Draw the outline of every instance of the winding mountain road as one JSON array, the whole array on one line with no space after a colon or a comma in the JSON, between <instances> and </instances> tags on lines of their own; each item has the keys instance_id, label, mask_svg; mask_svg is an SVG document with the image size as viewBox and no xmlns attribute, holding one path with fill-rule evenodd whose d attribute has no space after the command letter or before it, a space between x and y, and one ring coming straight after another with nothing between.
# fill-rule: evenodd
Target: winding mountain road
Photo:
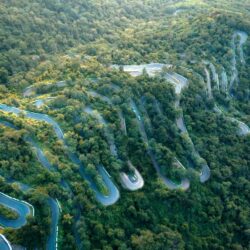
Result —
<instances>
[{"instance_id":1,"label":"winding mountain road","mask_svg":"<svg viewBox=\"0 0 250 250\"><path fill-rule=\"evenodd\" d=\"M238 119L227 116L226 116L228 120L232 121L238 124L239 129L238 133L240 136L244 136L250 133L250 130L248 126L243 122L238 120ZM209 99L213 98L213 96L211 88L211 77L208 69L206 67L205 70L207 81L207 85L209 86L210 84L210 89L209 87L207 88L211 90L209 91L208 92L208 97ZM224 114L226 112L224 112L220 109L216 103L215 104L214 111L220 114ZM224 76L226 79L223 79L227 82L227 78L225 71L223 71ZM206 61L205 63L211 65L211 63ZM213 73L213 69L211 68L210 69ZM225 82L225 86L227 86L227 83L226 84Z\"/></svg>"},{"instance_id":2,"label":"winding mountain road","mask_svg":"<svg viewBox=\"0 0 250 250\"><path fill-rule=\"evenodd\" d=\"M227 119L238 124L239 129L238 131L238 135L242 136L246 136L246 135L250 134L250 128L244 123L235 118L229 117L230 116L225 116ZM219 114L223 114L224 116L224 111L220 108L219 108L217 104L215 104L214 111L218 113Z\"/></svg>"},{"instance_id":3,"label":"winding mountain road","mask_svg":"<svg viewBox=\"0 0 250 250\"><path fill-rule=\"evenodd\" d=\"M211 84L211 79L209 70L205 67L204 69L206 76L207 87L208 97L210 99L214 98L213 97L212 89Z\"/></svg>"},{"instance_id":4,"label":"winding mountain road","mask_svg":"<svg viewBox=\"0 0 250 250\"><path fill-rule=\"evenodd\" d=\"M23 93L23 97L30 97L36 94L36 90L37 88L36 84L32 84L34 85L28 86L28 87L24 89ZM67 85L66 81L58 81L60 82L52 83L46 83L47 86L53 85L57 87L61 88Z\"/></svg>"},{"instance_id":5,"label":"winding mountain road","mask_svg":"<svg viewBox=\"0 0 250 250\"><path fill-rule=\"evenodd\" d=\"M138 170L134 167L130 161L128 161L129 168L133 171L133 174L127 174L124 172L120 173L122 184L125 188L131 191L135 191L142 188L144 185L144 181L141 175Z\"/></svg>"},{"instance_id":6,"label":"winding mountain road","mask_svg":"<svg viewBox=\"0 0 250 250\"><path fill-rule=\"evenodd\" d=\"M149 143L147 135L145 129L143 121L138 109L134 101L132 100L131 99L130 103L132 110L134 113L137 119L138 127L143 140L145 144L149 155L153 164L154 168L155 168L157 173L160 177L164 184L170 189L181 189L186 190L189 188L190 184L189 180L185 178L186 179L182 179L180 184L177 184L172 181L164 176L162 174L160 170L160 166L159 166L151 149Z\"/></svg>"},{"instance_id":7,"label":"winding mountain road","mask_svg":"<svg viewBox=\"0 0 250 250\"><path fill-rule=\"evenodd\" d=\"M219 76L213 63L209 62L209 67L212 73L213 80L216 84L216 85L218 92L220 89L220 85Z\"/></svg>"},{"instance_id":8,"label":"winding mountain road","mask_svg":"<svg viewBox=\"0 0 250 250\"><path fill-rule=\"evenodd\" d=\"M47 241L46 246L46 250L57 250L58 246L58 225L61 212L60 206L57 200L53 199L50 196L48 199L48 205L50 206L51 210L51 223L50 234Z\"/></svg>"},{"instance_id":9,"label":"winding mountain road","mask_svg":"<svg viewBox=\"0 0 250 250\"><path fill-rule=\"evenodd\" d=\"M230 91L233 87L233 85L239 81L238 77L237 60L237 47L239 51L240 62L243 64L245 64L244 52L243 51L243 46L247 40L248 36L247 33L246 33L242 31L235 31L233 35L232 42L232 48L233 54L231 64L231 69L232 75L230 81ZM238 47L235 40L237 39L235 38L239 38L239 40Z\"/></svg>"},{"instance_id":10,"label":"winding mountain road","mask_svg":"<svg viewBox=\"0 0 250 250\"><path fill-rule=\"evenodd\" d=\"M240 31L236 31L234 35L234 36L238 36L240 38L239 43L238 49L239 49L240 60L242 64L245 64L245 60L244 55L243 46L246 42L248 38L248 34L246 32Z\"/></svg>"},{"instance_id":11,"label":"winding mountain road","mask_svg":"<svg viewBox=\"0 0 250 250\"><path fill-rule=\"evenodd\" d=\"M50 234L48 238L46 246L46 250L56 250L57 248L58 229L58 225L60 214L58 203L58 202L50 197L48 199L48 205L50 206L51 212L51 225ZM47 169L50 170L54 170L52 166L46 157L43 152L31 138L32 137L24 137L25 141L31 144L32 147L35 148L37 157L39 162ZM23 192L26 192L32 189L31 187L25 184L19 183L18 183L20 187ZM1 120L0 124L4 125L13 129L18 129L12 124L8 122L2 121ZM11 224L8 226L17 229L11 220ZM34 217L34 209L32 205L30 205L32 208L32 214ZM25 225L26 224L26 220L25 220L21 226ZM15 211L17 211L18 206L15 206ZM8 206L9 205L5 202L6 203L2 205ZM29 203L23 202L24 204L28 204ZM24 218L24 212L23 214L22 218L23 216ZM0 197L0 201L1 203L1 199ZM26 219L26 214L25 217Z\"/></svg>"},{"instance_id":12,"label":"winding mountain road","mask_svg":"<svg viewBox=\"0 0 250 250\"><path fill-rule=\"evenodd\" d=\"M0 249L3 250L12 250L12 248L9 242L4 235L0 234Z\"/></svg>"},{"instance_id":13,"label":"winding mountain road","mask_svg":"<svg viewBox=\"0 0 250 250\"><path fill-rule=\"evenodd\" d=\"M117 148L115 144L115 140L113 134L109 131L107 122L105 120L100 113L96 110L94 110L90 107L85 107L84 112L94 117L98 120L99 124L103 125L104 129L104 132L108 142L110 149L111 154L116 158L118 159L118 152ZM131 191L134 191L143 187L144 183L143 179L141 175L137 169L132 165L130 161L129 160L128 164L130 168L134 173L132 176L125 173L124 172L120 173L121 180L123 185L124 186ZM110 100L108 99L110 98L106 97L104 98ZM111 99L110 102L111 104Z\"/></svg>"},{"instance_id":14,"label":"winding mountain road","mask_svg":"<svg viewBox=\"0 0 250 250\"><path fill-rule=\"evenodd\" d=\"M7 104L0 104L0 110L1 110L8 113L12 113L18 115L22 114L28 118L33 119L39 121L43 121L51 125L53 128L58 138L59 139L63 141L64 145L68 150L68 155L72 162L79 166L79 171L82 177L87 181L94 192L97 199L100 202L105 206L114 204L119 198L120 197L118 189L116 187L110 178L107 172L108 171L103 171L102 168L98 168L99 173L100 175L103 179L109 191L109 195L103 195L98 189L91 177L87 174L83 165L79 159L77 155L69 151L69 149L64 138L64 134L62 130L56 121L47 115L45 114L31 112L14 107L6 105Z\"/></svg>"},{"instance_id":15,"label":"winding mountain road","mask_svg":"<svg viewBox=\"0 0 250 250\"><path fill-rule=\"evenodd\" d=\"M201 167L200 178L200 182L203 183L207 181L210 177L211 174L210 169L206 163L206 162L200 155L195 148L195 147L190 137L184 122L183 114L181 111L181 115L177 118L176 123L178 128L180 129L181 133L185 133L188 137L192 147L193 154L202 162L204 162ZM170 73L172 74L166 73L166 78L169 82L173 84L175 88L175 92L177 96L177 99L175 103L175 107L178 108L180 107L180 95L183 89L188 86L188 80L184 77L176 73ZM210 91L211 89L211 83L209 80L208 86L210 83ZM210 73L209 76L210 78Z\"/></svg>"},{"instance_id":16,"label":"winding mountain road","mask_svg":"<svg viewBox=\"0 0 250 250\"><path fill-rule=\"evenodd\" d=\"M136 190L141 188L144 186L144 182L143 178L138 170L134 167L130 161L128 161L129 168L133 171L133 175L132 176L124 172L120 172L121 181L123 186L131 191L136 191ZM114 107L115 106L111 99L109 97L105 96L102 95L93 90L89 90L91 91L87 91L87 94L95 98L98 98L103 101ZM118 116L120 121L120 125L121 129L126 136L127 132L126 121L121 110L118 107L117 114ZM117 153L117 151L113 138L113 142L109 140L110 147ZM115 91L119 91L120 87L114 84L111 84L111 88L115 90ZM106 123L103 118L101 120L99 116L99 122L106 126ZM87 109L88 114L93 114L93 110L89 109ZM109 133L106 127L106 134L108 135ZM116 153L115 155L113 151L113 155L117 157Z\"/></svg>"},{"instance_id":17,"label":"winding mountain road","mask_svg":"<svg viewBox=\"0 0 250 250\"><path fill-rule=\"evenodd\" d=\"M18 218L13 220L10 220L0 216L0 225L5 226L3 227L8 227L12 228L17 229L23 226L27 223L26 217L29 215L33 215L34 214L34 210L32 205L24 201L19 200L15 198L13 198L3 193L0 193L0 204L9 209L16 212L18 214Z\"/></svg>"},{"instance_id":18,"label":"winding mountain road","mask_svg":"<svg viewBox=\"0 0 250 250\"><path fill-rule=\"evenodd\" d=\"M221 87L224 92L225 93L229 94L228 93L229 86L228 88L229 82L228 77L224 67L223 68L223 69L221 73Z\"/></svg>"}]
</instances>

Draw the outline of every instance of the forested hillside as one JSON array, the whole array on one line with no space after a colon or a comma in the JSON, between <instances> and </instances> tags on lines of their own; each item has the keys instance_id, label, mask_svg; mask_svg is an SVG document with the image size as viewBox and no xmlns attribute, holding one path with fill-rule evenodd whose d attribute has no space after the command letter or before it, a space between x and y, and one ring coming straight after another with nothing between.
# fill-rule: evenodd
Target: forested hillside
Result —
<instances>
[{"instance_id":1,"label":"forested hillside","mask_svg":"<svg viewBox=\"0 0 250 250\"><path fill-rule=\"evenodd\" d=\"M250 180L250 81L250 2L243 0L185 0L125 0L70 0L5 0L0 3L0 222L0 249L10 249L11 244L33 249L87 249L120 250L219 249L246 250L250 248L249 208Z\"/></svg>"}]
</instances>

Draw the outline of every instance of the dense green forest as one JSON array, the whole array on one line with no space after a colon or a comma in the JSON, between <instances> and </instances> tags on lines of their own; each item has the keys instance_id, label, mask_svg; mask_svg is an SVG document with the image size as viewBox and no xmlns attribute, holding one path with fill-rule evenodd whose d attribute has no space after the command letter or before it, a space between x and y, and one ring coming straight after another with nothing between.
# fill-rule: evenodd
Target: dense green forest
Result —
<instances>
[{"instance_id":1,"label":"dense green forest","mask_svg":"<svg viewBox=\"0 0 250 250\"><path fill-rule=\"evenodd\" d=\"M56 249L56 244L51 248L49 239L55 237L59 250L83 249L124 250L177 250L219 249L246 250L250 248L250 196L250 129L250 37L250 2L245 0L124 0L8 0L2 0L0 6L0 193L33 205L35 213L28 215L26 223L19 228L7 227L2 223L2 218L15 221L19 212L6 207L0 198L0 233L5 235L11 244L33 249ZM139 76L134 77L125 65L145 65L152 63L166 65L153 76L144 68ZM126 185L122 173L135 185L141 177L143 184L133 192ZM206 180L202 182L202 170L205 165L210 171ZM177 86L187 79L187 85L178 93ZM104 203L116 194L114 202ZM53 236L53 224L59 231Z\"/></svg>"}]
</instances>

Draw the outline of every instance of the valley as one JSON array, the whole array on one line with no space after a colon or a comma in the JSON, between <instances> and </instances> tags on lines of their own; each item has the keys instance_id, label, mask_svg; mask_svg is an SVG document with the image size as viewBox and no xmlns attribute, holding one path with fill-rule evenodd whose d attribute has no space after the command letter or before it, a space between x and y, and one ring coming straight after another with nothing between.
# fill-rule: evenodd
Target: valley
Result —
<instances>
[{"instance_id":1,"label":"valley","mask_svg":"<svg viewBox=\"0 0 250 250\"><path fill-rule=\"evenodd\" d=\"M249 82L250 42L249 4L242 0L229 2L224 0L206 1L140 1L57 1L16 0L1 3L0 119L0 249L44 249L53 250L98 249L102 250L233 249L249 249L249 196L247 191L249 186L250 86Z\"/></svg>"}]
</instances>

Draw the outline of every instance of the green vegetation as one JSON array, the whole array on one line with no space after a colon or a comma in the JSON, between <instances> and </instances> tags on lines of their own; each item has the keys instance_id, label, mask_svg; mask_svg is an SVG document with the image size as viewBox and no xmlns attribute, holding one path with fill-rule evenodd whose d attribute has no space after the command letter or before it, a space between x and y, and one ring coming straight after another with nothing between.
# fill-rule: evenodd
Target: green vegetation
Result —
<instances>
[{"instance_id":1,"label":"green vegetation","mask_svg":"<svg viewBox=\"0 0 250 250\"><path fill-rule=\"evenodd\" d=\"M230 81L232 74L232 37L234 32L240 30L250 35L249 2L242 0L193 1L129 0L124 1L114 0L63 1L59 0L13 0L0 2L0 52L0 103L26 110L49 115L59 124L63 131L68 149L56 136L52 127L46 123L0 111L0 121L7 121L15 125L17 130L0 125L0 191L32 204L35 209L35 217L28 218L28 224L17 230L7 228L3 231L11 242L32 249L44 249L49 233L51 213L47 204L48 197L57 198L62 206L62 213L60 217L58 249L148 250L177 249L218 249L249 250L250 235L249 222L249 195L250 137L237 135L237 125L213 110L217 104L228 114L250 125L249 81L250 49L250 38L243 46L245 64L237 63L239 83L234 85L230 92L216 89L216 81L212 79L213 98L209 99L206 93L206 78L204 70L204 61L213 62L220 79L224 68ZM203 184L199 182L199 173L202 164L192 150L192 145L187 134L180 132L175 123L181 112L175 105L177 97L172 84L160 75L153 78L145 73L135 78L120 70L111 69L111 65L141 64L155 62L174 65L167 71L179 73L188 79L190 85L181 92L180 104L187 129L195 147L211 168L211 178ZM100 192L108 196L108 190L96 167L103 165L120 191L121 198L113 205L105 207L97 201L94 193L87 182L79 173L79 166L70 160L69 151L76 153L88 174L93 179ZM187 191L168 189L159 178L148 154L148 149L140 133L136 117L130 105L132 98L138 108L145 126L149 145L160 167L160 173L178 184L184 178L189 178L191 185ZM136 167L146 183L142 189L132 192L123 189L120 180L120 172L130 173L128 159ZM95 117L84 112L87 107L97 110L104 119L117 147L117 157L111 154L104 125L99 123ZM32 146L24 139L30 135L42 149L54 169L50 171L40 164ZM15 214L1 206L0 214L13 219ZM26 192L10 181L17 181L33 188ZM49 97L40 108L34 105L35 100ZM24 97L22 92L32 84L31 96ZM121 128L120 113L125 118L126 134ZM175 159L179 160L186 170L175 163ZM90 95L91 91L107 98ZM68 183L67 188L61 184L62 180ZM175 15L175 10L183 10Z\"/></svg>"},{"instance_id":2,"label":"green vegetation","mask_svg":"<svg viewBox=\"0 0 250 250\"><path fill-rule=\"evenodd\" d=\"M16 211L9 209L8 209L4 206L0 204L0 216L6 217L5 218L10 220L14 220L18 218L18 213L17 215Z\"/></svg>"}]
</instances>

